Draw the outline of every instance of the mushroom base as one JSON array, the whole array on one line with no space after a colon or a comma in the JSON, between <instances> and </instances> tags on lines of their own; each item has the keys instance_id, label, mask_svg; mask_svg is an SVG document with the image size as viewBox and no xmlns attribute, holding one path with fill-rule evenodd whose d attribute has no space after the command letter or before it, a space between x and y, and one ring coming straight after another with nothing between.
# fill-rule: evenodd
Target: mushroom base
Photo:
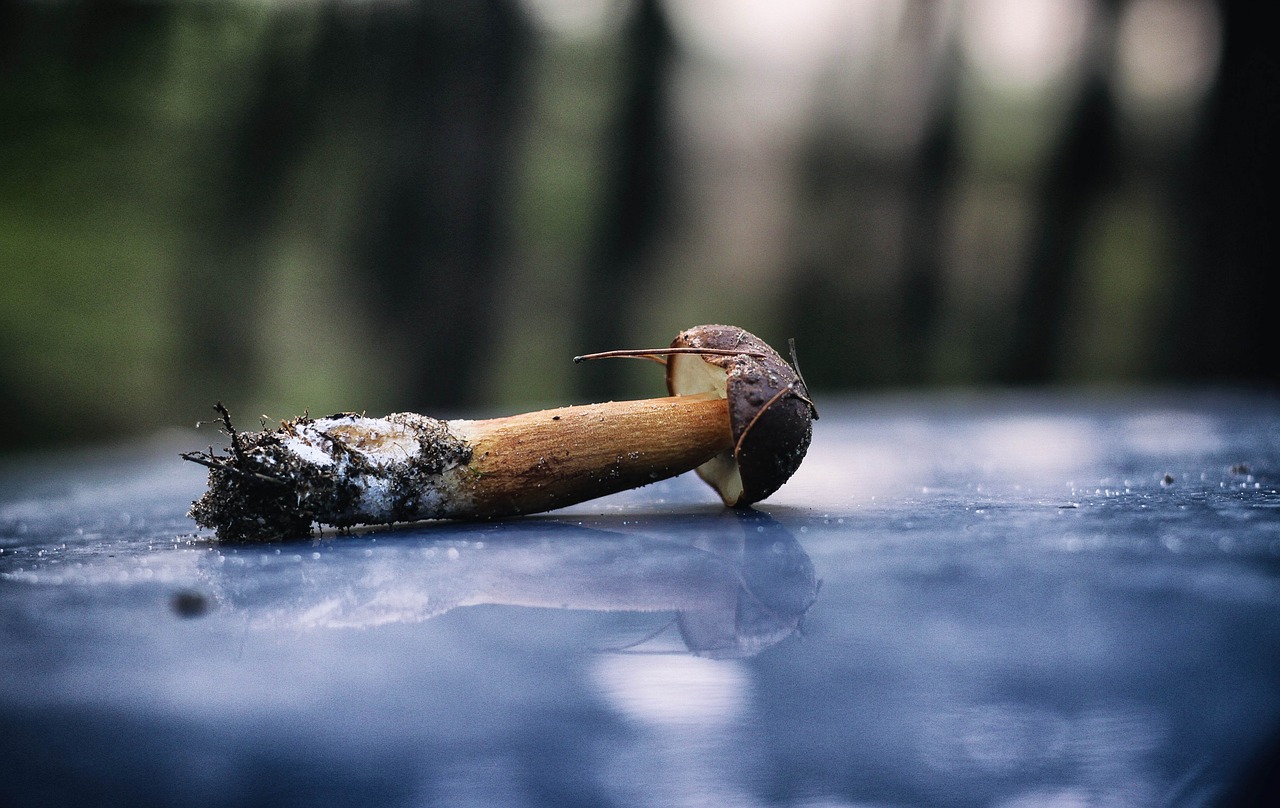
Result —
<instances>
[{"instance_id":1,"label":"mushroom base","mask_svg":"<svg viewBox=\"0 0 1280 808\"><path fill-rule=\"evenodd\" d=\"M298 418L271 432L242 433L234 430L223 413L232 442L226 454L194 453L183 456L210 467L208 490L191 508L190 517L225 541L261 541L308 535L314 523L338 527L411 521L454 515L457 481L471 455L469 446L451 433L445 422L414 414L395 414L377 419L347 413L322 419Z\"/></svg>"}]
</instances>

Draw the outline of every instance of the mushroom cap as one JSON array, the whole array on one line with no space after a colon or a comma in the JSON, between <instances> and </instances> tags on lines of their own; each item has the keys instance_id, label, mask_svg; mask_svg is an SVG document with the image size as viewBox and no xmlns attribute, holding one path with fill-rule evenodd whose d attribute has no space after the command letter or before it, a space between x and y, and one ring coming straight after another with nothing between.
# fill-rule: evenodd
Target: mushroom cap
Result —
<instances>
[{"instance_id":1,"label":"mushroom cap","mask_svg":"<svg viewBox=\"0 0 1280 808\"><path fill-rule=\"evenodd\" d=\"M790 478L804 458L812 436L812 421L816 414L805 385L798 372L762 340L741 328L723 325L701 325L680 332L670 347L735 352L731 354L670 354L667 364L667 385L672 396L714 392L727 399L734 446L695 469L699 475L718 492L727 506L744 507L770 496Z\"/></svg>"}]
</instances>

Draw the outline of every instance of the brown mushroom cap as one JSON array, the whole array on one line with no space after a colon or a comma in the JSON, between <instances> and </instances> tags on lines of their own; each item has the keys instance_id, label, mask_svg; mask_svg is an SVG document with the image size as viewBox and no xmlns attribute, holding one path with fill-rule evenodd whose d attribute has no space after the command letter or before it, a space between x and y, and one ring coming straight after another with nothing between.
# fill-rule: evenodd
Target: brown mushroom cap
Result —
<instances>
[{"instance_id":1,"label":"brown mushroom cap","mask_svg":"<svg viewBox=\"0 0 1280 808\"><path fill-rule=\"evenodd\" d=\"M667 357L667 384L672 396L714 392L727 398L734 449L723 452L697 468L698 474L720 494L726 506L744 507L768 497L790 478L805 456L812 434L812 420L816 415L807 390L798 372L764 341L741 328L722 325L703 325L684 330L675 339L670 347L734 352L713 354L681 353Z\"/></svg>"}]
</instances>

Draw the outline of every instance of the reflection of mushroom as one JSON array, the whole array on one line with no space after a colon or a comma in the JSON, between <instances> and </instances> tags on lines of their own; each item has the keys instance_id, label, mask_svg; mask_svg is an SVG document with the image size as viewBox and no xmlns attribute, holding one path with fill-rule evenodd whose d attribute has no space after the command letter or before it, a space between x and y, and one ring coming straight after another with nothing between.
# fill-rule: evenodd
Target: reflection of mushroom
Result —
<instances>
[{"instance_id":1,"label":"reflection of mushroom","mask_svg":"<svg viewBox=\"0 0 1280 808\"><path fill-rule=\"evenodd\" d=\"M382 542L372 555L343 544L334 544L331 557L311 564L288 591L264 597L262 587L253 587L242 593L224 589L242 583L240 575L228 579L219 587L225 605L244 614L251 624L321 628L366 628L385 624L422 622L463 606L490 605L614 612L672 613L684 646L690 653L717 658L751 656L796 633L817 595L817 585L811 560L792 535L769 516L756 511L733 512L738 527L725 531L723 518L681 518L681 526L694 529L698 539L685 542L544 522L484 526L481 540L424 541ZM460 536L476 536L482 528L463 528Z\"/></svg>"},{"instance_id":2,"label":"reflection of mushroom","mask_svg":"<svg viewBox=\"0 0 1280 808\"><path fill-rule=\"evenodd\" d=\"M439 518L488 518L549 510L638 486L696 468L730 506L745 506L772 494L796 470L810 442L813 408L800 375L763 341L739 328L705 325L682 332L669 349L592 355L643 355L666 363L670 398L576 406L493 419L442 421L404 412L377 419L353 414L294 419L269 432L236 432L224 407L218 408L231 441L228 454L188 453L183 457L210 467L209 490L193 507L190 516L225 540L265 540L306 534L315 523L344 527Z\"/></svg>"},{"instance_id":3,"label":"reflection of mushroom","mask_svg":"<svg viewBox=\"0 0 1280 808\"><path fill-rule=\"evenodd\" d=\"M687 648L698 655L719 658L752 656L799 631L804 618L816 599L821 583L816 577L811 559L803 548L785 528L765 514L747 511L736 514L745 531L740 548L720 551L721 556L731 558L739 581L732 607L681 611L677 615L677 626Z\"/></svg>"}]
</instances>

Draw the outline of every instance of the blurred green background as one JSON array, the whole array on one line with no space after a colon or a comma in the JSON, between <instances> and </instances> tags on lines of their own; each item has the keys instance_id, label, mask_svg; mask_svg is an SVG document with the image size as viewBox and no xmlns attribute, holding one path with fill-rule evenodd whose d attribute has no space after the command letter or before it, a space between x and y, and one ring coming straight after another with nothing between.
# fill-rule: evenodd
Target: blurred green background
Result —
<instances>
[{"instance_id":1,"label":"blurred green background","mask_svg":"<svg viewBox=\"0 0 1280 808\"><path fill-rule=\"evenodd\" d=\"M1280 79L1273 39L1249 3L1232 0L535 0L428 2L0 2L0 416L0 450L113 439L204 419L219 399L245 422L335 411L489 413L662 392L661 375L648 363L569 363L577 352L665 345L679 329L705 321L739 324L779 346L795 336L806 377L818 395L886 387L1191 383L1274 384L1280 376L1271 338L1272 221Z\"/></svg>"}]
</instances>

